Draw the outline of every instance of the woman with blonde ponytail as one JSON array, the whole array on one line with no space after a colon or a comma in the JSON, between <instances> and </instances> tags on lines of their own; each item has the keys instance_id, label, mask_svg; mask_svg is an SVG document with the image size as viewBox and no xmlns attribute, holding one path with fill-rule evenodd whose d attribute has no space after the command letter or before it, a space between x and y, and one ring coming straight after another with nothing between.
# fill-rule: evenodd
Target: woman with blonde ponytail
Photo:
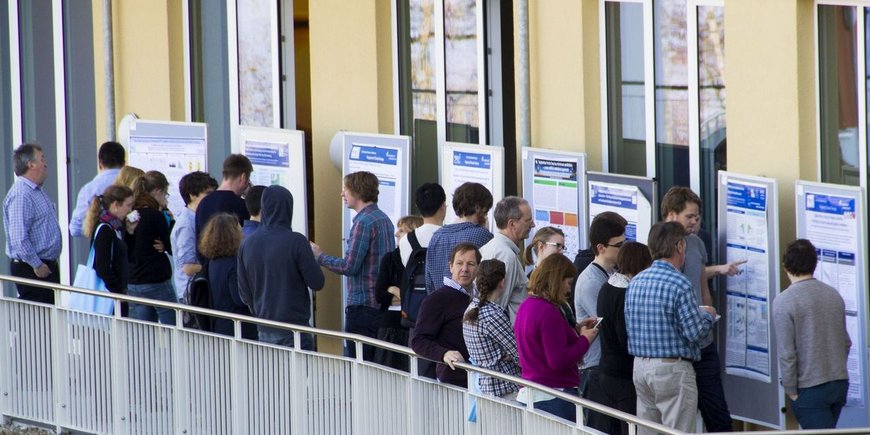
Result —
<instances>
[{"instance_id":1,"label":"woman with blonde ponytail","mask_svg":"<svg viewBox=\"0 0 870 435\"><path fill-rule=\"evenodd\" d=\"M483 261L478 268L476 281L477 293L466 310L463 320L463 336L472 361L478 366L515 376L520 376L519 357L508 312L496 302L505 291L504 279L506 274L505 265L502 261L492 259ZM481 374L478 385L483 393L510 399L514 399L519 387L514 384Z\"/></svg>"},{"instance_id":2,"label":"woman with blonde ponytail","mask_svg":"<svg viewBox=\"0 0 870 435\"><path fill-rule=\"evenodd\" d=\"M98 277L103 281L110 292L126 294L129 276L127 245L124 240L124 235L135 231L137 223L126 222L126 215L131 212L133 201L133 192L125 186L112 185L107 187L103 194L93 198L84 218L83 233L90 238L94 251L93 267ZM122 304L122 315L126 314Z\"/></svg>"}]
</instances>

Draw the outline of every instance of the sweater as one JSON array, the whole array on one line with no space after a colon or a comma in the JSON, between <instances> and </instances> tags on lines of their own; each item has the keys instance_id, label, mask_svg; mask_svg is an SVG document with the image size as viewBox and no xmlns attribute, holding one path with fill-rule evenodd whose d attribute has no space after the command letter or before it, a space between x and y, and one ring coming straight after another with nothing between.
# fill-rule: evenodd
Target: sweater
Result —
<instances>
[{"instance_id":1,"label":"sweater","mask_svg":"<svg viewBox=\"0 0 870 435\"><path fill-rule=\"evenodd\" d=\"M459 351L467 362L470 356L463 337L462 320L465 311L471 300L469 296L461 291L444 286L426 297L420 306L414 334L411 344L412 349L420 355L431 360L439 362L436 367L436 375L440 381L467 388L467 375L465 371L460 369L451 370L447 365L442 363L444 354L451 350Z\"/></svg>"},{"instance_id":2,"label":"sweater","mask_svg":"<svg viewBox=\"0 0 870 435\"><path fill-rule=\"evenodd\" d=\"M634 357L628 353L628 339L624 313L626 290L629 281L624 275L616 273L612 276L608 282L603 285L598 297L597 308L598 315L603 318L598 338L601 348L601 355L599 363L599 371L613 377L632 380Z\"/></svg>"},{"instance_id":3,"label":"sweater","mask_svg":"<svg viewBox=\"0 0 870 435\"><path fill-rule=\"evenodd\" d=\"M198 250L198 243L201 233L212 216L218 213L224 212L236 215L238 217L240 226L242 226L244 221L250 219L244 200L233 192L224 190L218 190L209 194L201 200L196 210L195 221L195 232L197 244L197 255L201 264L205 259Z\"/></svg>"},{"instance_id":4,"label":"sweater","mask_svg":"<svg viewBox=\"0 0 870 435\"><path fill-rule=\"evenodd\" d=\"M787 394L797 394L797 389L817 386L831 381L848 379L847 358L851 345L851 341L846 329L846 322L844 301L835 288L815 279L809 279L792 284L773 300L773 318L779 359L781 382Z\"/></svg>"},{"instance_id":5,"label":"sweater","mask_svg":"<svg viewBox=\"0 0 870 435\"><path fill-rule=\"evenodd\" d=\"M542 298L531 296L520 305L514 327L523 378L553 388L574 388L578 386L580 378L577 366L583 358L589 348L589 341L566 323L558 306Z\"/></svg>"},{"instance_id":6,"label":"sweater","mask_svg":"<svg viewBox=\"0 0 870 435\"><path fill-rule=\"evenodd\" d=\"M100 225L93 237L94 253L93 267L98 277L102 279L109 291L115 293L126 293L129 276L127 245L109 225Z\"/></svg>"},{"instance_id":7,"label":"sweater","mask_svg":"<svg viewBox=\"0 0 870 435\"><path fill-rule=\"evenodd\" d=\"M209 259L208 270L209 287L213 309L235 314L251 316L251 312L241 300L238 290L237 267L236 256ZM230 336L234 336L234 322L228 318L212 317L212 331L216 333ZM255 324L242 323L242 337L248 339L257 339L257 329Z\"/></svg>"},{"instance_id":8,"label":"sweater","mask_svg":"<svg viewBox=\"0 0 870 435\"><path fill-rule=\"evenodd\" d=\"M125 238L128 248L128 257L130 264L129 284L146 284L161 283L172 278L172 267L167 253L171 254L170 229L163 212L147 207L137 209L140 215L140 220L133 235L125 232ZM161 240L165 252L158 252L153 246L155 240Z\"/></svg>"},{"instance_id":9,"label":"sweater","mask_svg":"<svg viewBox=\"0 0 870 435\"><path fill-rule=\"evenodd\" d=\"M311 315L309 288L319 291L324 285L324 274L315 259L308 240L301 234L292 230L293 197L286 188L275 185L265 189L262 197L261 224L255 232L243 240L239 251L237 269L240 300L259 318L308 326ZM271 330L261 326L260 330Z\"/></svg>"}]
</instances>

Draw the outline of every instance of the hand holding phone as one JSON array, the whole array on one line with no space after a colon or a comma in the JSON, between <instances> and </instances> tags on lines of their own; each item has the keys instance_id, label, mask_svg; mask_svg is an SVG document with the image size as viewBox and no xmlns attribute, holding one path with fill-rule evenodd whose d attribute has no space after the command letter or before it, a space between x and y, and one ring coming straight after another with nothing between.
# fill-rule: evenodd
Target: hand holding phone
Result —
<instances>
[{"instance_id":1,"label":"hand holding phone","mask_svg":"<svg viewBox=\"0 0 870 435\"><path fill-rule=\"evenodd\" d=\"M603 317L598 317L593 326L591 328L598 329L600 325L603 320Z\"/></svg>"}]
</instances>

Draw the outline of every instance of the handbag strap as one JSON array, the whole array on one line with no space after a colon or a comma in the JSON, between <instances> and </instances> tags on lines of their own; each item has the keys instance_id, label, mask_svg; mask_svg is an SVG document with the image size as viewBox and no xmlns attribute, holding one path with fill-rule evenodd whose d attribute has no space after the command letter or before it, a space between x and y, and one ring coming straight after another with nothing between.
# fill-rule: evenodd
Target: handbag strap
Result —
<instances>
[{"instance_id":1,"label":"handbag strap","mask_svg":"<svg viewBox=\"0 0 870 435\"><path fill-rule=\"evenodd\" d=\"M95 242L101 228L105 226L105 227L109 227L109 225L105 223L100 223L95 230L93 238L90 249L89 256L87 262L87 267L93 268L93 264L95 253ZM113 234L112 239L112 248L110 251L111 258L110 263L113 262L114 250L114 240L115 236Z\"/></svg>"}]
</instances>

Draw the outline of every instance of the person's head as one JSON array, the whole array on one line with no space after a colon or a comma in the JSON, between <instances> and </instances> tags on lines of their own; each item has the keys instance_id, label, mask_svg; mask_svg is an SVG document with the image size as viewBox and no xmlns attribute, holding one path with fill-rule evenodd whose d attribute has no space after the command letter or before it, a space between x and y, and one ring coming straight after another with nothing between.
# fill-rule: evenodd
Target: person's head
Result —
<instances>
[{"instance_id":1,"label":"person's head","mask_svg":"<svg viewBox=\"0 0 870 435\"><path fill-rule=\"evenodd\" d=\"M624 218L616 219L611 215L603 216L603 213L594 218L590 226L589 233L589 238L590 246L597 260L609 265L614 265L619 249L626 240L625 234L626 222Z\"/></svg>"},{"instance_id":2,"label":"person's head","mask_svg":"<svg viewBox=\"0 0 870 435\"><path fill-rule=\"evenodd\" d=\"M43 184L47 177L47 166L41 146L34 144L29 144L25 143L17 148L13 153L14 169L15 175L24 177L39 185Z\"/></svg>"},{"instance_id":3,"label":"person's head","mask_svg":"<svg viewBox=\"0 0 870 435\"><path fill-rule=\"evenodd\" d=\"M133 190L135 198L134 203L134 208L138 209L147 207L158 210L162 210L166 207L169 195L168 190L169 184L167 179L161 172L152 170L147 172L136 180L134 189Z\"/></svg>"},{"instance_id":4,"label":"person's head","mask_svg":"<svg viewBox=\"0 0 870 435\"><path fill-rule=\"evenodd\" d=\"M627 242L620 249L617 258L617 270L621 273L629 277L633 277L650 266L652 263L652 259L649 248L644 244L637 242Z\"/></svg>"},{"instance_id":5,"label":"person's head","mask_svg":"<svg viewBox=\"0 0 870 435\"><path fill-rule=\"evenodd\" d=\"M200 200L217 188L217 181L207 173L200 171L196 171L187 174L182 177L179 182L179 192L185 205L193 207L198 204Z\"/></svg>"},{"instance_id":6,"label":"person's head","mask_svg":"<svg viewBox=\"0 0 870 435\"><path fill-rule=\"evenodd\" d=\"M262 195L266 188L267 187L259 184L248 189L244 198L247 209L252 219L259 219L261 212L261 203Z\"/></svg>"},{"instance_id":7,"label":"person's head","mask_svg":"<svg viewBox=\"0 0 870 435\"><path fill-rule=\"evenodd\" d=\"M113 184L126 186L132 190L135 189L136 180L145 174L143 170L136 167L131 166L127 165L122 168L119 172L114 181Z\"/></svg>"},{"instance_id":8,"label":"person's head","mask_svg":"<svg viewBox=\"0 0 870 435\"><path fill-rule=\"evenodd\" d=\"M446 208L446 195L442 186L436 183L424 183L415 191L415 204L420 214L424 218L431 218L441 213L442 221Z\"/></svg>"},{"instance_id":9,"label":"person's head","mask_svg":"<svg viewBox=\"0 0 870 435\"><path fill-rule=\"evenodd\" d=\"M379 179L373 174L366 171L361 171L345 175L343 182L343 187L341 192L341 196L347 207L359 211L372 203L377 203L379 194Z\"/></svg>"},{"instance_id":10,"label":"person's head","mask_svg":"<svg viewBox=\"0 0 870 435\"><path fill-rule=\"evenodd\" d=\"M790 278L796 278L810 276L814 274L818 261L816 249L810 241L805 239L797 239L788 244L783 255L782 260L783 267L788 274Z\"/></svg>"},{"instance_id":11,"label":"person's head","mask_svg":"<svg viewBox=\"0 0 870 435\"><path fill-rule=\"evenodd\" d=\"M661 220L678 222L683 225L690 234L695 234L699 231L701 217L700 212L702 204L700 197L687 187L679 186L675 186L670 188L661 201Z\"/></svg>"},{"instance_id":12,"label":"person's head","mask_svg":"<svg viewBox=\"0 0 870 435\"><path fill-rule=\"evenodd\" d=\"M476 276L478 266L481 260L481 254L477 247L470 243L459 243L451 252L449 262L452 279L464 288L469 288L472 284Z\"/></svg>"},{"instance_id":13,"label":"person's head","mask_svg":"<svg viewBox=\"0 0 870 435\"><path fill-rule=\"evenodd\" d=\"M248 157L240 154L231 154L223 161L222 174L222 189L227 189L232 191L237 195L241 195L250 185L250 176L253 171L253 167Z\"/></svg>"},{"instance_id":14,"label":"person's head","mask_svg":"<svg viewBox=\"0 0 870 435\"><path fill-rule=\"evenodd\" d=\"M497 228L505 235L516 243L518 243L527 238L530 231L535 225L530 205L527 200L516 196L507 196L497 203L493 214Z\"/></svg>"},{"instance_id":15,"label":"person's head","mask_svg":"<svg viewBox=\"0 0 870 435\"><path fill-rule=\"evenodd\" d=\"M479 307L489 301L498 300L505 290L504 285L504 279L506 275L506 270L505 265L502 261L495 259L489 259L481 262L478 268L476 280L475 280L479 302L477 306L466 313L463 320L472 324L476 324L479 316Z\"/></svg>"},{"instance_id":16,"label":"person's head","mask_svg":"<svg viewBox=\"0 0 870 435\"><path fill-rule=\"evenodd\" d=\"M452 201L452 205L455 215L461 218L467 218L476 222L482 226L486 225L487 214L492 207L493 203L493 197L489 190L480 183L470 182L466 182L459 186L454 192Z\"/></svg>"},{"instance_id":17,"label":"person's head","mask_svg":"<svg viewBox=\"0 0 870 435\"><path fill-rule=\"evenodd\" d=\"M99 221L100 215L104 210L114 217L123 221L128 213L132 210L133 204L133 194L132 190L125 186L115 185L111 185L106 188L102 194L93 198L86 213L82 230L86 237L90 238L93 234Z\"/></svg>"},{"instance_id":18,"label":"person's head","mask_svg":"<svg viewBox=\"0 0 870 435\"><path fill-rule=\"evenodd\" d=\"M410 215L408 216L404 216L399 219L397 223L395 236L397 240L401 240L404 236L413 231L417 228L423 225L423 218L419 216Z\"/></svg>"},{"instance_id":19,"label":"person's head","mask_svg":"<svg viewBox=\"0 0 870 435\"><path fill-rule=\"evenodd\" d=\"M548 226L536 230L535 234L530 244L526 246L524 253L524 259L527 264L533 264L533 260L540 262L547 257L553 254L557 253L561 254L565 247L565 238L564 233L561 229L554 227Z\"/></svg>"},{"instance_id":20,"label":"person's head","mask_svg":"<svg viewBox=\"0 0 870 435\"><path fill-rule=\"evenodd\" d=\"M122 145L114 141L107 141L101 145L98 151L98 161L100 169L111 169L120 168L125 165L125 150Z\"/></svg>"},{"instance_id":21,"label":"person's head","mask_svg":"<svg viewBox=\"0 0 870 435\"><path fill-rule=\"evenodd\" d=\"M563 255L550 255L539 264L537 268L533 271L528 285L529 293L542 298L560 306L565 303L566 297L570 292L571 283L576 275L576 269L571 260Z\"/></svg>"},{"instance_id":22,"label":"person's head","mask_svg":"<svg viewBox=\"0 0 870 435\"><path fill-rule=\"evenodd\" d=\"M686 242L684 238L689 234L682 224L675 222L659 222L652 226L648 238L649 247L653 260L667 260L677 267L682 267L685 259Z\"/></svg>"},{"instance_id":23,"label":"person's head","mask_svg":"<svg viewBox=\"0 0 870 435\"><path fill-rule=\"evenodd\" d=\"M242 237L242 232L238 219L235 215L227 213L218 213L209 219L200 236L199 245L199 250L205 258L212 259L226 257L234 257L238 252Z\"/></svg>"}]
</instances>

